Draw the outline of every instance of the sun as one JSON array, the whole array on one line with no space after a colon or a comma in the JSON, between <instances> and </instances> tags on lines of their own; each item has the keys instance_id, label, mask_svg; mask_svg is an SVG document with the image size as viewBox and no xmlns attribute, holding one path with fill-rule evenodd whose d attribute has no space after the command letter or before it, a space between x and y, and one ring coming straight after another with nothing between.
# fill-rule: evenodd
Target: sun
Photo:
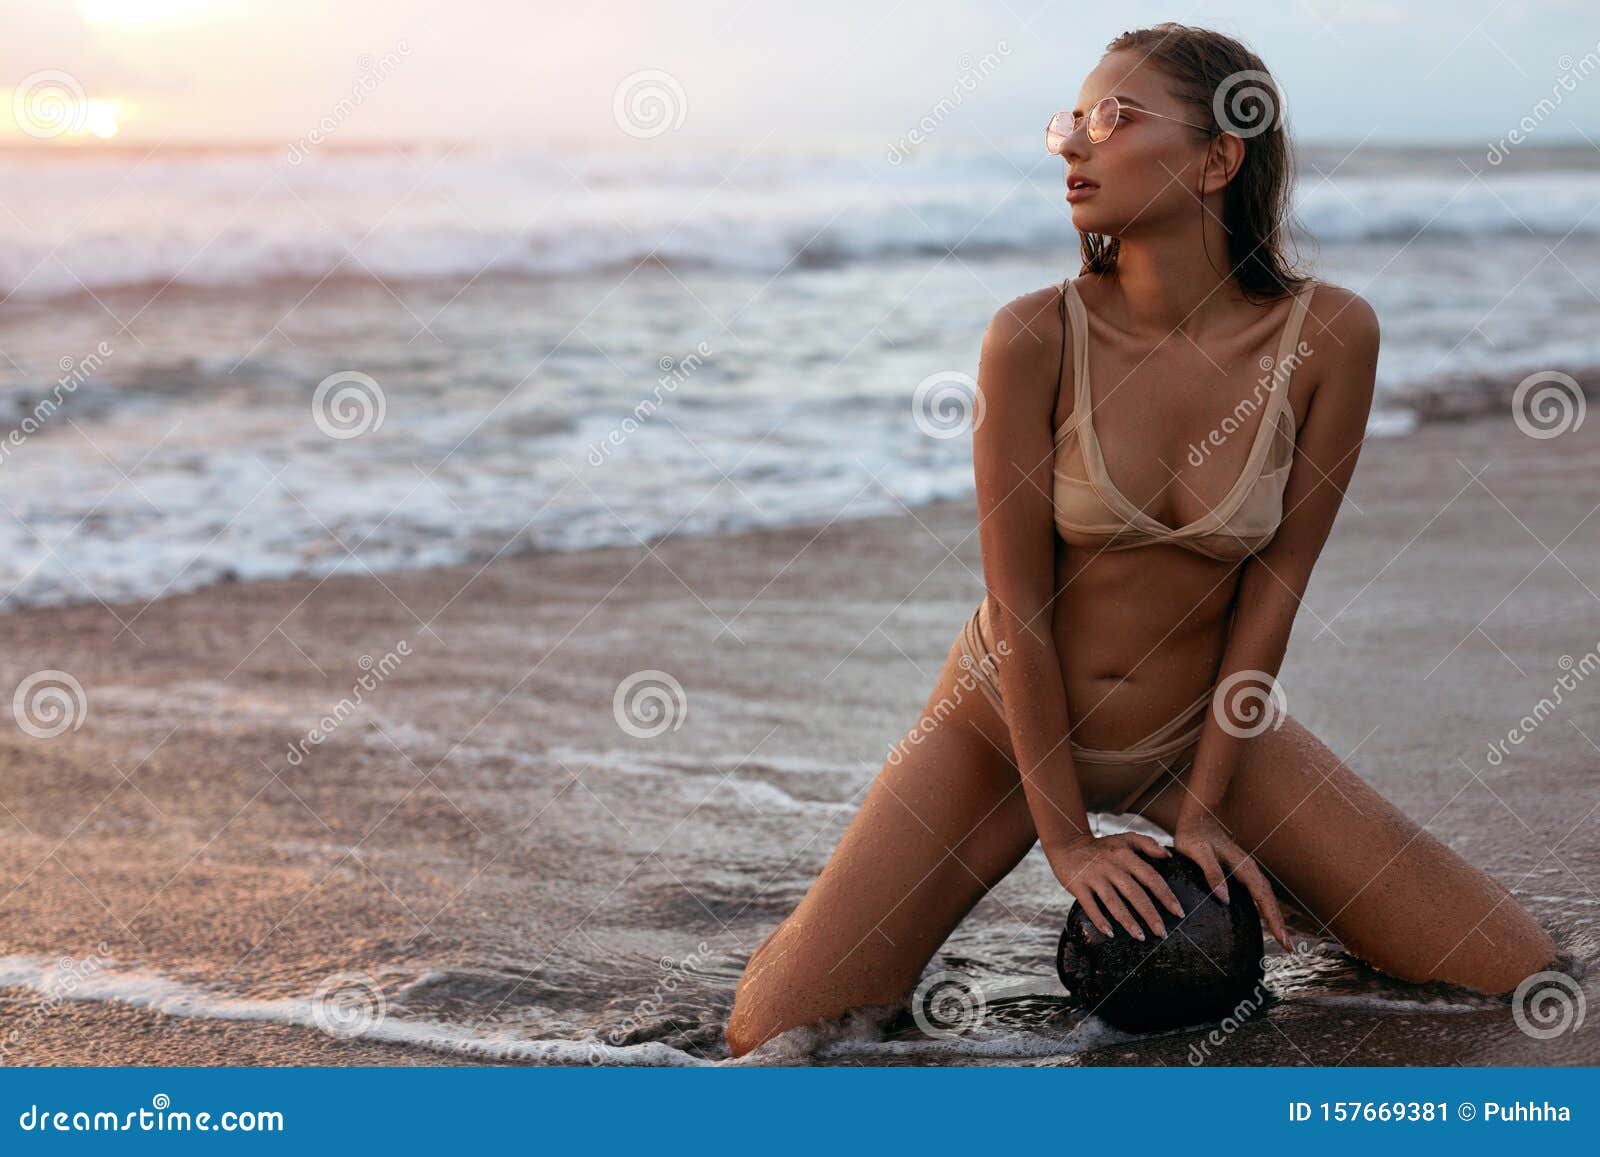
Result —
<instances>
[{"instance_id":1,"label":"sun","mask_svg":"<svg viewBox=\"0 0 1600 1157\"><path fill-rule=\"evenodd\" d=\"M83 131L103 140L109 140L115 137L119 131L116 102L105 100L90 100L85 103L82 126Z\"/></svg>"}]
</instances>

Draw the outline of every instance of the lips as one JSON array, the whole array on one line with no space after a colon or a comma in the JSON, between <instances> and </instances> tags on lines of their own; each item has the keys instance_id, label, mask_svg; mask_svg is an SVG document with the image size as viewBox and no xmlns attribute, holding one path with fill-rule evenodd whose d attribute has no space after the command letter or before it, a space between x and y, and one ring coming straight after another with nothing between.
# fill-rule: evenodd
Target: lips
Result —
<instances>
[{"instance_id":1,"label":"lips","mask_svg":"<svg viewBox=\"0 0 1600 1157\"><path fill-rule=\"evenodd\" d=\"M1067 185L1068 191L1083 188L1099 188L1099 183L1080 175L1074 174L1069 174Z\"/></svg>"}]
</instances>

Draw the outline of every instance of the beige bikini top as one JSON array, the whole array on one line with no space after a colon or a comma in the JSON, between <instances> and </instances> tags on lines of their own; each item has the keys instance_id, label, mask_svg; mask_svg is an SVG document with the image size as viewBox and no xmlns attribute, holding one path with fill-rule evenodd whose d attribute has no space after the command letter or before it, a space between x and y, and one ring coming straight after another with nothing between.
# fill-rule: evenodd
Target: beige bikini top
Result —
<instances>
[{"instance_id":1,"label":"beige bikini top","mask_svg":"<svg viewBox=\"0 0 1600 1157\"><path fill-rule=\"evenodd\" d=\"M1264 409L1242 474L1217 507L1188 525L1176 529L1158 521L1123 495L1107 473L1092 421L1092 402L1087 364L1088 338L1087 314L1071 278L1062 283L1063 312L1071 315L1074 352L1074 403L1072 413L1055 434L1054 514L1057 530L1068 544L1100 550L1119 550L1162 543L1177 545L1219 560L1239 560L1264 548L1274 536L1283 514L1283 495L1295 453L1296 423L1288 398L1294 363L1281 376L1277 371L1296 346L1315 281L1309 281L1295 297L1273 361ZM1066 320L1063 316L1063 368Z\"/></svg>"}]
</instances>

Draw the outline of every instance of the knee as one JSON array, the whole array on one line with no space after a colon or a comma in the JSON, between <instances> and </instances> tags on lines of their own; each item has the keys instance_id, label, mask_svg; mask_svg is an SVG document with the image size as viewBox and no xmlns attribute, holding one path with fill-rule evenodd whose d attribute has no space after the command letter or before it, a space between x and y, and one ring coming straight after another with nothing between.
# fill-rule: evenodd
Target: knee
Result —
<instances>
[{"instance_id":1,"label":"knee","mask_svg":"<svg viewBox=\"0 0 1600 1157\"><path fill-rule=\"evenodd\" d=\"M804 1022L784 1018L785 1009L767 993L748 982L749 973L736 991L733 1005L725 1027L725 1037L730 1056L736 1058L743 1056L788 1029Z\"/></svg>"},{"instance_id":2,"label":"knee","mask_svg":"<svg viewBox=\"0 0 1600 1157\"><path fill-rule=\"evenodd\" d=\"M1407 958L1384 963L1368 960L1384 971L1413 982L1441 981L1491 995L1507 995L1527 978L1556 966L1560 951L1549 933L1527 912L1508 899L1504 908L1462 937L1452 933L1457 943L1440 959L1435 952L1401 954Z\"/></svg>"},{"instance_id":3,"label":"knee","mask_svg":"<svg viewBox=\"0 0 1600 1157\"><path fill-rule=\"evenodd\" d=\"M736 999L725 1028L726 1043L731 1057L738 1058L753 1050L776 1034L771 1031L764 1032L756 1017L751 1014L751 1001Z\"/></svg>"},{"instance_id":4,"label":"knee","mask_svg":"<svg viewBox=\"0 0 1600 1157\"><path fill-rule=\"evenodd\" d=\"M1494 953L1489 956L1482 974L1471 986L1489 994L1502 995L1511 993L1526 979L1541 972L1554 969L1558 963L1559 949L1547 931L1529 916L1525 916L1525 924L1510 950Z\"/></svg>"},{"instance_id":5,"label":"knee","mask_svg":"<svg viewBox=\"0 0 1600 1157\"><path fill-rule=\"evenodd\" d=\"M735 989L734 1000L725 1028L725 1038L731 1056L736 1058L749 1052L782 1030L771 1027L771 1015L764 1015L770 1002L763 994L760 964L763 956L782 930L784 924L780 923L753 952Z\"/></svg>"}]
</instances>

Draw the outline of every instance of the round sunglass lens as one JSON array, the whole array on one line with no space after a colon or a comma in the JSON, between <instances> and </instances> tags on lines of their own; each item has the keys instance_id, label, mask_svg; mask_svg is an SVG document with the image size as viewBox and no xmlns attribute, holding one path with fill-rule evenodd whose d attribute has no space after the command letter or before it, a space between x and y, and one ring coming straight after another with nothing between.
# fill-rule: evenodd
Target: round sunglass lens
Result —
<instances>
[{"instance_id":1,"label":"round sunglass lens","mask_svg":"<svg viewBox=\"0 0 1600 1157\"><path fill-rule=\"evenodd\" d=\"M1101 143L1110 136L1116 125L1120 109L1115 97L1107 97L1096 103L1091 110L1088 119L1088 136L1092 143Z\"/></svg>"}]
</instances>

